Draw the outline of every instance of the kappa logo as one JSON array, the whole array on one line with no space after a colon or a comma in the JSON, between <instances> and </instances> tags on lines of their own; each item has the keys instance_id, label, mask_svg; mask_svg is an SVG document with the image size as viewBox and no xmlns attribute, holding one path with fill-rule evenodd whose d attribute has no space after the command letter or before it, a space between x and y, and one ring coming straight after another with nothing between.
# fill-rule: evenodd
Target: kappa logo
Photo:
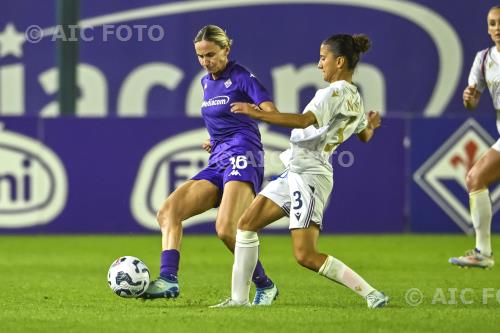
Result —
<instances>
[{"instance_id":1,"label":"kappa logo","mask_svg":"<svg viewBox=\"0 0 500 333\"><path fill-rule=\"evenodd\" d=\"M494 143L494 139L473 119L468 119L414 174L414 180L432 199L465 233L470 234L474 231L470 215L467 189L465 180L467 173L473 165L490 147ZM490 191L493 205L493 214L500 209L500 185Z\"/></svg>"},{"instance_id":2,"label":"kappa logo","mask_svg":"<svg viewBox=\"0 0 500 333\"><path fill-rule=\"evenodd\" d=\"M232 170L230 174L230 175L235 176L241 176L241 175L238 170L234 169L236 170Z\"/></svg>"},{"instance_id":3,"label":"kappa logo","mask_svg":"<svg viewBox=\"0 0 500 333\"><path fill-rule=\"evenodd\" d=\"M67 200L68 184L64 165L56 154L41 142L33 138L11 131L0 128L0 228L19 228L47 224L56 218L64 208Z\"/></svg>"}]
</instances>

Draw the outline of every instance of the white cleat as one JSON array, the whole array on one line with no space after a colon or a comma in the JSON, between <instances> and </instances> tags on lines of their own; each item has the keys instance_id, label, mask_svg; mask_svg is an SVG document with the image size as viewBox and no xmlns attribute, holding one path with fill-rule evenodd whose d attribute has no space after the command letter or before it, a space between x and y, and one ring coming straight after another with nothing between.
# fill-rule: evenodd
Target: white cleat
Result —
<instances>
[{"instance_id":1,"label":"white cleat","mask_svg":"<svg viewBox=\"0 0 500 333\"><path fill-rule=\"evenodd\" d=\"M229 298L224 301L220 303L215 305L209 306L209 308L218 308L237 307L250 307L250 303L247 301L242 302L238 302L230 298Z\"/></svg>"},{"instance_id":2,"label":"white cleat","mask_svg":"<svg viewBox=\"0 0 500 333\"><path fill-rule=\"evenodd\" d=\"M273 282L272 286L265 288L258 288L257 287L255 296L252 305L257 306L266 306L271 305L274 300L278 297L279 293L279 291L275 284Z\"/></svg>"},{"instance_id":3,"label":"white cleat","mask_svg":"<svg viewBox=\"0 0 500 333\"><path fill-rule=\"evenodd\" d=\"M481 254L477 249L473 249L466 252L464 256L456 257L449 258L449 262L462 268L475 267L486 269L492 268L494 265L494 261L493 256L488 256Z\"/></svg>"},{"instance_id":4,"label":"white cleat","mask_svg":"<svg viewBox=\"0 0 500 333\"><path fill-rule=\"evenodd\" d=\"M382 292L375 290L368 294L365 298L367 302L368 308L372 309L385 307L389 302L389 297L387 296Z\"/></svg>"}]
</instances>

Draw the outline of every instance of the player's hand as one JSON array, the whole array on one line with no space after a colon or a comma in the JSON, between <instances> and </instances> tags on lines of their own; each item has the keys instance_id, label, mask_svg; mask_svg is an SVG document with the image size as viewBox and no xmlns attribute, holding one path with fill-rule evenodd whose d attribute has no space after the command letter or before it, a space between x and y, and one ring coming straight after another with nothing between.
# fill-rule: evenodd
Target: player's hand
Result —
<instances>
[{"instance_id":1,"label":"player's hand","mask_svg":"<svg viewBox=\"0 0 500 333\"><path fill-rule=\"evenodd\" d=\"M209 153L211 153L212 146L211 145L210 139L206 139L202 144L202 148Z\"/></svg>"},{"instance_id":2,"label":"player's hand","mask_svg":"<svg viewBox=\"0 0 500 333\"><path fill-rule=\"evenodd\" d=\"M238 114L243 114L247 115L251 117L255 117L257 114L261 112L259 108L254 104L244 103L240 102L236 102L231 104L231 112Z\"/></svg>"},{"instance_id":3,"label":"player's hand","mask_svg":"<svg viewBox=\"0 0 500 333\"><path fill-rule=\"evenodd\" d=\"M463 99L464 105L468 108L474 108L477 104L480 94L476 87L477 87L476 84L472 84L474 85L467 86L464 91L463 94Z\"/></svg>"},{"instance_id":4,"label":"player's hand","mask_svg":"<svg viewBox=\"0 0 500 333\"><path fill-rule=\"evenodd\" d=\"M379 112L373 111L369 111L367 115L368 119L368 127L371 129L375 129L381 126L381 118Z\"/></svg>"}]
</instances>

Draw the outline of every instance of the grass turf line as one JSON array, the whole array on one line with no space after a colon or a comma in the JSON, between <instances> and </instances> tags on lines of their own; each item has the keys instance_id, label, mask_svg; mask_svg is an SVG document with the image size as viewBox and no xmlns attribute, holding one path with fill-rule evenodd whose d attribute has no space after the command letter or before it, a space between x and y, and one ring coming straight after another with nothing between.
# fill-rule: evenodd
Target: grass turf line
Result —
<instances>
[{"instance_id":1,"label":"grass turf line","mask_svg":"<svg viewBox=\"0 0 500 333\"><path fill-rule=\"evenodd\" d=\"M280 288L280 297L272 307L243 309L208 309L208 306L216 303L230 295L232 256L215 236L187 236L183 239L179 277L182 296L174 300L157 300L144 302L133 299L122 299L113 294L107 285L106 276L108 267L117 256L128 255L137 256L146 262L154 279L159 271L160 238L156 236L0 236L0 284L3 288L0 294L0 332L142 332L331 332L338 331L361 332L481 332L496 331L500 325L500 285L499 270L459 269L447 263L448 257L458 255L473 245L473 238L457 235L449 236L401 235L379 236L320 236L319 250L337 257L353 268L376 288L384 291L392 298L389 307L381 310L368 310L363 300L349 290L299 266L293 258L289 236L261 236L261 259L267 272ZM410 288L418 288L425 297L419 306L410 306L404 297ZM500 247L500 235L493 238L493 248Z\"/></svg>"}]
</instances>

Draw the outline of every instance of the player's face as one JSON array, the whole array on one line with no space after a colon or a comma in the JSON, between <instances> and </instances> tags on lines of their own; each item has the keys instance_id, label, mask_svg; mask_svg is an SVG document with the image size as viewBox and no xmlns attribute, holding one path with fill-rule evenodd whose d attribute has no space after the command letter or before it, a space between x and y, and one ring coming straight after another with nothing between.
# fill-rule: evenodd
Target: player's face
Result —
<instances>
[{"instance_id":1,"label":"player's face","mask_svg":"<svg viewBox=\"0 0 500 333\"><path fill-rule=\"evenodd\" d=\"M210 74L216 74L223 71L227 64L228 60L229 48L222 48L213 42L209 41L200 41L195 43L195 48L198 59L201 66L207 70Z\"/></svg>"},{"instance_id":2,"label":"player's face","mask_svg":"<svg viewBox=\"0 0 500 333\"><path fill-rule=\"evenodd\" d=\"M488 33L496 44L500 44L500 9L492 9L488 14L487 20L488 26Z\"/></svg>"},{"instance_id":3,"label":"player's face","mask_svg":"<svg viewBox=\"0 0 500 333\"><path fill-rule=\"evenodd\" d=\"M322 44L320 48L320 58L317 67L322 71L323 75L323 79L328 82L332 82L335 81L335 75L338 70L337 62L337 58L331 51L329 45Z\"/></svg>"}]
</instances>

